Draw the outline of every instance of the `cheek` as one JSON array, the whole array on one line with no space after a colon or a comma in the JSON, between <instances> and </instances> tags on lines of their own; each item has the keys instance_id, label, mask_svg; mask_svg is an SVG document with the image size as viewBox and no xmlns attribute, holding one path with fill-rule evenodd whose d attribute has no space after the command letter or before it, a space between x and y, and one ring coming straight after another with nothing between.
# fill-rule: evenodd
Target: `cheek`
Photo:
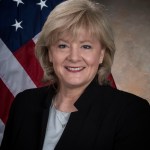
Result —
<instances>
[{"instance_id":1,"label":"cheek","mask_svg":"<svg viewBox=\"0 0 150 150\"><path fill-rule=\"evenodd\" d=\"M64 60L64 56L62 54L58 53L52 53L51 58L53 65L53 67L57 69L59 67L63 65Z\"/></svg>"},{"instance_id":2,"label":"cheek","mask_svg":"<svg viewBox=\"0 0 150 150\"><path fill-rule=\"evenodd\" d=\"M49 49L49 61L53 63L55 63L56 60L57 62L57 58L58 60L56 53L55 55L56 51L55 53L54 49L51 49L51 52Z\"/></svg>"},{"instance_id":3,"label":"cheek","mask_svg":"<svg viewBox=\"0 0 150 150\"><path fill-rule=\"evenodd\" d=\"M91 56L87 57L87 61L89 65L97 67L98 65L99 67L100 61L100 55L95 54L93 55L89 55Z\"/></svg>"}]
</instances>

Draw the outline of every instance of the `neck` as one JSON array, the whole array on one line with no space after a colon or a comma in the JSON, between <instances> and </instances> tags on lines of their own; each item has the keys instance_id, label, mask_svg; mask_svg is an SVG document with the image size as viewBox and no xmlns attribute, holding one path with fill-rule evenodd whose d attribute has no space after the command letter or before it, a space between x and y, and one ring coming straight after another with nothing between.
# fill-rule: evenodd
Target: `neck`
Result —
<instances>
[{"instance_id":1,"label":"neck","mask_svg":"<svg viewBox=\"0 0 150 150\"><path fill-rule=\"evenodd\" d=\"M54 105L56 108L57 109L61 111L68 112L72 112L77 111L77 109L74 105L74 104L80 96L84 90L83 88L82 91L79 87L79 89L63 88L60 88L58 93L57 93L54 101Z\"/></svg>"}]
</instances>

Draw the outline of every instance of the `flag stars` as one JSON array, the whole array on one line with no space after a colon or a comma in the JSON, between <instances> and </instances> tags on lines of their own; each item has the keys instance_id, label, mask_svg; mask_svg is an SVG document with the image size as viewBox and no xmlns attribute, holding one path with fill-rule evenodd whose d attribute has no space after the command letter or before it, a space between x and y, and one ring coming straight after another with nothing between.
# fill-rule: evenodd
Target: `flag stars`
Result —
<instances>
[{"instance_id":1,"label":"flag stars","mask_svg":"<svg viewBox=\"0 0 150 150\"><path fill-rule=\"evenodd\" d=\"M14 0L12 1L17 2L17 6L18 8L19 4L24 4L22 0Z\"/></svg>"},{"instance_id":2,"label":"flag stars","mask_svg":"<svg viewBox=\"0 0 150 150\"><path fill-rule=\"evenodd\" d=\"M18 22L15 18L15 24L11 25L14 26L16 29L17 32L18 28L22 28L23 30L23 27L21 25L22 21Z\"/></svg>"},{"instance_id":3,"label":"flag stars","mask_svg":"<svg viewBox=\"0 0 150 150\"><path fill-rule=\"evenodd\" d=\"M46 0L44 1L45 0L40 0L40 2L36 4L41 6L41 11L43 8L44 7L48 7L46 4Z\"/></svg>"}]
</instances>

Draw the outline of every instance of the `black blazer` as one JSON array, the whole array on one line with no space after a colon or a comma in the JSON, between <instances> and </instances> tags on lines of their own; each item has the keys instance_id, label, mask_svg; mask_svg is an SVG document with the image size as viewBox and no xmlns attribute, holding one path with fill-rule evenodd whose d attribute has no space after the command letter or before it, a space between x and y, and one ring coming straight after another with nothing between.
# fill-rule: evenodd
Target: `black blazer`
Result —
<instances>
[{"instance_id":1,"label":"black blazer","mask_svg":"<svg viewBox=\"0 0 150 150\"><path fill-rule=\"evenodd\" d=\"M92 81L92 83L88 86L84 92L76 102L75 105L79 111L71 113L71 115L64 131L57 145L56 146L55 150L150 150L150 108L148 102L134 95L121 91L112 88L108 86L99 86L96 81ZM7 122L2 143L0 150L42 150L46 129L47 122L48 120L49 110L53 96L55 95L55 88L52 86L46 87L34 89L30 89L18 94L13 102L10 112L9 118Z\"/></svg>"}]
</instances>

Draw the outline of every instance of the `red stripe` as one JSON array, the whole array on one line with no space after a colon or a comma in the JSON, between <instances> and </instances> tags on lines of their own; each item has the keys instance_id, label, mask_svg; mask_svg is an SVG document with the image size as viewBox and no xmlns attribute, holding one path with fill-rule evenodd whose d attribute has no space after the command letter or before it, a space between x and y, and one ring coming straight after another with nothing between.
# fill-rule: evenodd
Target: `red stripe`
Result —
<instances>
[{"instance_id":1,"label":"red stripe","mask_svg":"<svg viewBox=\"0 0 150 150\"><path fill-rule=\"evenodd\" d=\"M108 77L108 79L110 82L112 87L115 88L116 88L116 85L113 77L111 73Z\"/></svg>"},{"instance_id":2,"label":"red stripe","mask_svg":"<svg viewBox=\"0 0 150 150\"><path fill-rule=\"evenodd\" d=\"M17 59L19 62L23 67L30 77L37 87L41 86L43 85L41 81L43 75L43 71L40 65L39 64L39 63L35 57L34 53L34 49L35 45L33 41L31 39L30 41L14 53L14 55Z\"/></svg>"},{"instance_id":3,"label":"red stripe","mask_svg":"<svg viewBox=\"0 0 150 150\"><path fill-rule=\"evenodd\" d=\"M6 123L8 116L10 107L12 102L14 98L12 94L11 94L9 90L5 85L1 79L0 80L0 89L1 93L0 102L0 117L4 123Z\"/></svg>"}]
</instances>

